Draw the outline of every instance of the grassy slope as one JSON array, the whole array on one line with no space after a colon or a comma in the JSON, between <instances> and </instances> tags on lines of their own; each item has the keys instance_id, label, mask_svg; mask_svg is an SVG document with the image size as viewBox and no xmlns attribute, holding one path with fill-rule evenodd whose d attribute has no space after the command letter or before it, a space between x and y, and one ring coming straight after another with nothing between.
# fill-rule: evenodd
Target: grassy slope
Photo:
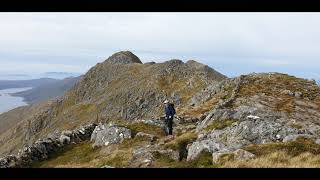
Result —
<instances>
[{"instance_id":1,"label":"grassy slope","mask_svg":"<svg viewBox=\"0 0 320 180\"><path fill-rule=\"evenodd\" d=\"M253 159L245 161L246 160L233 160L225 162L221 167L240 167L263 168L270 168L287 167L285 168L294 167L313 168L315 167L320 168L320 145L314 143L313 141L301 138L295 141L286 143L275 143L259 145L252 145L245 148L247 151L254 153L257 157Z\"/></svg>"}]
</instances>

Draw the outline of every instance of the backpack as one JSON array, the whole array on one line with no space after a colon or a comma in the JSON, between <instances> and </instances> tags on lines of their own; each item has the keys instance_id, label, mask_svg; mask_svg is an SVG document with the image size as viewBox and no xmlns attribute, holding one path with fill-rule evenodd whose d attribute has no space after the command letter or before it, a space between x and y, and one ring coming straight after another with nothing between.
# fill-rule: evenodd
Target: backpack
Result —
<instances>
[{"instance_id":1,"label":"backpack","mask_svg":"<svg viewBox=\"0 0 320 180\"><path fill-rule=\"evenodd\" d=\"M176 111L174 107L174 104L171 103L170 106L172 110L174 116L176 113Z\"/></svg>"}]
</instances>

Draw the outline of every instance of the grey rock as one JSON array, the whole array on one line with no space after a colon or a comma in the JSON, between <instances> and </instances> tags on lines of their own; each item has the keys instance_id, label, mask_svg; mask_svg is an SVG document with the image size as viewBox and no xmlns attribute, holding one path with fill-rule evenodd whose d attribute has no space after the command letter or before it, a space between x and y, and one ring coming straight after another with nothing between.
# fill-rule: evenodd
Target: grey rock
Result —
<instances>
[{"instance_id":1,"label":"grey rock","mask_svg":"<svg viewBox=\"0 0 320 180\"><path fill-rule=\"evenodd\" d=\"M9 155L5 157L0 159L0 168L12 168L19 167L19 161L17 157L13 155Z\"/></svg>"},{"instance_id":2,"label":"grey rock","mask_svg":"<svg viewBox=\"0 0 320 180\"><path fill-rule=\"evenodd\" d=\"M65 130L64 132L63 130L61 134L69 137L72 136L72 131L68 130Z\"/></svg>"},{"instance_id":3,"label":"grey rock","mask_svg":"<svg viewBox=\"0 0 320 180\"><path fill-rule=\"evenodd\" d=\"M296 94L294 93L289 90L284 90L280 93L283 94L291 96L294 96Z\"/></svg>"},{"instance_id":4,"label":"grey rock","mask_svg":"<svg viewBox=\"0 0 320 180\"><path fill-rule=\"evenodd\" d=\"M111 56L106 60L108 63L115 64L123 64L138 63L142 64L141 60L135 55L129 51L123 51L116 53Z\"/></svg>"},{"instance_id":5,"label":"grey rock","mask_svg":"<svg viewBox=\"0 0 320 180\"><path fill-rule=\"evenodd\" d=\"M90 136L96 125L94 124L88 124L90 125L83 126L79 128L72 131L68 131L67 133L58 133L58 131L52 134L48 135L48 138L40 139L36 141L31 145L26 145L21 149L19 150L17 155L9 155L1 159L0 160L0 168L11 168L26 167L30 167L34 162L38 161L42 161L48 159L49 155L57 151L67 145L71 142L77 142L81 140L89 140ZM68 136L64 135L68 133Z\"/></svg>"},{"instance_id":6,"label":"grey rock","mask_svg":"<svg viewBox=\"0 0 320 180\"><path fill-rule=\"evenodd\" d=\"M282 139L284 140L282 142L286 143L287 142L294 141L301 137L310 139L314 137L313 136L309 134L291 134L289 135Z\"/></svg>"},{"instance_id":7,"label":"grey rock","mask_svg":"<svg viewBox=\"0 0 320 180\"><path fill-rule=\"evenodd\" d=\"M100 168L114 168L114 167L107 165L105 165Z\"/></svg>"},{"instance_id":8,"label":"grey rock","mask_svg":"<svg viewBox=\"0 0 320 180\"><path fill-rule=\"evenodd\" d=\"M61 135L59 139L60 143L63 144L69 144L70 142L70 137L69 137L65 135Z\"/></svg>"},{"instance_id":9,"label":"grey rock","mask_svg":"<svg viewBox=\"0 0 320 180\"><path fill-rule=\"evenodd\" d=\"M122 143L125 139L129 139L132 138L132 131L129 129L115 125L110 125L112 124L107 125L101 124L96 127L91 136L91 141L93 141L94 142L93 147L107 146L111 144L117 144Z\"/></svg>"},{"instance_id":10,"label":"grey rock","mask_svg":"<svg viewBox=\"0 0 320 180\"><path fill-rule=\"evenodd\" d=\"M191 161L197 159L201 153L206 151L212 153L223 150L227 149L225 148L227 147L223 144L219 142L217 142L213 140L203 140L201 141L197 141L191 144L188 149L187 161Z\"/></svg>"},{"instance_id":11,"label":"grey rock","mask_svg":"<svg viewBox=\"0 0 320 180\"><path fill-rule=\"evenodd\" d=\"M144 168L153 166L155 159L152 153L146 148L138 148L140 149L136 149L133 153L133 156L129 163L129 167L140 167Z\"/></svg>"},{"instance_id":12,"label":"grey rock","mask_svg":"<svg viewBox=\"0 0 320 180\"><path fill-rule=\"evenodd\" d=\"M301 132L299 130L288 126L282 123L278 122L278 116L267 111L261 112L256 108L248 108L245 106L239 107L235 110L230 110L222 111L225 109L217 109L212 112L211 117L205 124L207 125L201 124L202 128L197 129L199 134L197 141L190 146L188 150L188 156L187 160L192 160L198 157L201 152L206 151L213 153L221 151L233 151L241 148L247 145L252 144L263 144L267 143L283 141L283 138L289 135L295 134L299 134ZM202 130L209 124L216 119L223 119L220 117L234 119L234 117L241 119L236 122L225 128L220 130L215 130L208 132ZM247 117L253 114L255 115L250 117L260 117L258 118L249 118Z\"/></svg>"},{"instance_id":13,"label":"grey rock","mask_svg":"<svg viewBox=\"0 0 320 180\"><path fill-rule=\"evenodd\" d=\"M254 158L255 156L254 154L242 149L239 149L237 150L232 153L234 156L233 155L234 159L235 160L246 160Z\"/></svg>"},{"instance_id":14,"label":"grey rock","mask_svg":"<svg viewBox=\"0 0 320 180\"><path fill-rule=\"evenodd\" d=\"M294 129L295 128L288 127L274 121L256 120L247 120L226 128L222 131L216 130L218 131L213 131L208 135L207 139L214 139L223 142L229 146L233 146L235 144L247 145L250 144L262 144L281 140L281 138L293 133L298 134L298 130ZM279 138L280 135L280 139Z\"/></svg>"},{"instance_id":15,"label":"grey rock","mask_svg":"<svg viewBox=\"0 0 320 180\"><path fill-rule=\"evenodd\" d=\"M140 167L144 168L149 167L153 167L156 159L155 155L162 155L167 157L175 161L179 161L180 157L179 152L171 149L164 149L157 145L149 146L144 147L134 150L132 159L131 159L129 163L129 167Z\"/></svg>"},{"instance_id":16,"label":"grey rock","mask_svg":"<svg viewBox=\"0 0 320 180\"><path fill-rule=\"evenodd\" d=\"M230 153L230 151L220 151L212 153L212 160L213 164L214 164L218 163L222 156L223 157L225 155L231 154Z\"/></svg>"},{"instance_id":17,"label":"grey rock","mask_svg":"<svg viewBox=\"0 0 320 180\"><path fill-rule=\"evenodd\" d=\"M302 98L303 97L303 93L299 92L295 92L294 94L296 98Z\"/></svg>"}]
</instances>

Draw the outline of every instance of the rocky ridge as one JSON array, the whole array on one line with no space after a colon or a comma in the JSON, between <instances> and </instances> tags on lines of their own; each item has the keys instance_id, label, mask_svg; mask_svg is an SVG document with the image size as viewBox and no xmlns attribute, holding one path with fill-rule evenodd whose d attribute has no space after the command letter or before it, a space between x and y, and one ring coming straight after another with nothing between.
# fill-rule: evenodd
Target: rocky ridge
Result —
<instances>
[{"instance_id":1,"label":"rocky ridge","mask_svg":"<svg viewBox=\"0 0 320 180\"><path fill-rule=\"evenodd\" d=\"M87 137L91 140L85 146L89 151L86 155L93 158L86 159L84 166L103 167L215 167L222 166L227 162L234 162L249 163L261 158L268 158L268 152L261 153L260 151L274 151L281 154L286 153L287 158L305 157L304 153L313 158L320 154L320 88L315 82L279 73L254 73L233 78L216 77L217 73L206 66L194 61L183 62L178 60L172 60L164 63L144 65L128 53L120 53L91 69L75 87L60 101L61 107L70 111L78 105L84 103L88 104L95 103L94 109L102 113L97 116L87 116L88 120L98 122ZM161 110L159 103L168 96L177 106L178 113L174 121L174 136L165 137L163 133L163 120L155 109ZM43 131L42 127L58 125L44 122L39 126L29 126L32 132ZM50 158L41 165L59 166L59 161ZM163 91L158 91L158 95L148 96L154 92L152 88L163 86ZM123 94L130 95L126 102L120 102ZM149 90L148 93L138 88L133 84L138 84ZM59 116L50 108L45 111L53 116ZM68 141L68 137L60 136L59 141ZM114 103L107 105L102 103L101 99ZM75 117L69 117L68 112L64 110L64 115L71 120ZM142 74L141 69L148 72L148 77ZM161 79L164 75L167 82L163 83ZM71 162L70 166L79 164L79 162ZM81 111L86 111L93 107L89 106ZM60 155L67 159L74 159L64 155ZM129 113L130 107L136 111ZM116 111L120 116L111 114ZM8 156L9 160L13 161L12 156ZM168 82L174 87L166 86ZM126 85L127 89L119 89ZM120 74L124 71L130 73ZM156 78L157 85L153 82ZM189 90L184 91L187 86ZM174 72L176 76L171 76Z\"/></svg>"},{"instance_id":2,"label":"rocky ridge","mask_svg":"<svg viewBox=\"0 0 320 180\"><path fill-rule=\"evenodd\" d=\"M31 144L38 139L43 138L57 130L73 129L85 124L92 123L107 122L111 120L126 120L130 121L138 119L145 119L162 116L162 102L166 99L173 101L176 105L176 109L181 109L186 106L186 103L195 93L211 84L215 84L226 78L226 77L205 65L192 61L184 62L180 60L172 60L161 63L149 64L142 64L138 57L127 51L122 51L114 54L101 63L93 67L63 96L40 104L24 108L29 112L20 116L12 116L12 114L21 113L14 110L0 116L0 121L6 121L19 122L0 134L0 138L3 143L0 146L0 154L4 155L14 153L25 144ZM6 116L11 118L2 118Z\"/></svg>"}]
</instances>

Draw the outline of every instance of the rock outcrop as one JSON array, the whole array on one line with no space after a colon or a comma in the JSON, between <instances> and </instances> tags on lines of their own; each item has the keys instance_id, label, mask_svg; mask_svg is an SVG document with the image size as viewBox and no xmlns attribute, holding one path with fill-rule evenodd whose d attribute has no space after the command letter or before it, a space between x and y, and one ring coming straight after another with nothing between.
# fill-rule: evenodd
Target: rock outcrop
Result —
<instances>
[{"instance_id":1,"label":"rock outcrop","mask_svg":"<svg viewBox=\"0 0 320 180\"><path fill-rule=\"evenodd\" d=\"M0 159L0 168L22 168L31 166L35 162L43 161L47 159L53 153L58 151L71 144L75 144L84 141L89 140L92 133L95 128L96 124L90 124L79 128L72 131L64 131L60 133L56 133L56 134L47 138L38 140L30 146L26 146L22 149L21 149L17 155L9 155L4 157Z\"/></svg>"},{"instance_id":2,"label":"rock outcrop","mask_svg":"<svg viewBox=\"0 0 320 180\"><path fill-rule=\"evenodd\" d=\"M137 63L142 64L141 60L135 55L131 52L129 51L122 51L117 53L116 53L109 57L106 61L107 63L116 64L124 64Z\"/></svg>"},{"instance_id":3,"label":"rock outcrop","mask_svg":"<svg viewBox=\"0 0 320 180\"><path fill-rule=\"evenodd\" d=\"M136 167L142 168L153 167L156 159L155 155L156 156L164 156L170 159L175 161L179 161L180 157L179 152L171 149L162 149L164 148L158 145L148 145L148 146L136 149L133 153L133 157L130 161L129 163L129 167L133 167L138 168Z\"/></svg>"},{"instance_id":4,"label":"rock outcrop","mask_svg":"<svg viewBox=\"0 0 320 180\"><path fill-rule=\"evenodd\" d=\"M227 80L210 90L212 92L219 92L223 86L227 86L231 87L229 96L218 103L209 112L205 119L198 124L197 129L199 136L197 140L189 145L188 158L189 161L196 159L202 151L213 153L217 156L243 147L252 144L264 144L276 142L286 142L293 141L300 137L311 139L316 139L319 135L319 121L320 113L315 111L309 111L319 107L313 103L318 103L315 99L315 94L297 93L298 86L305 87L310 87L310 89L316 89L315 85L308 81L295 78L286 75L269 73L271 74L253 74L246 76L242 76L233 80ZM262 88L259 84L267 82L275 84L273 88L266 85ZM306 112L301 110L307 106L312 107ZM287 89L286 92L279 88L280 86ZM283 103L280 107L276 103ZM290 83L295 84L289 87ZM254 86L259 86L259 90ZM316 92L319 94L319 88ZM283 106L287 108L282 110ZM227 124L231 121L234 123ZM284 103L282 99L286 99ZM310 119L310 121L305 120Z\"/></svg>"},{"instance_id":5,"label":"rock outcrop","mask_svg":"<svg viewBox=\"0 0 320 180\"><path fill-rule=\"evenodd\" d=\"M113 144L117 144L121 143L126 139L131 139L132 137L132 131L129 129L115 125L110 124L106 125L102 124L99 124L94 130L91 136L91 141L93 141L93 147L97 147L106 146Z\"/></svg>"}]
</instances>

